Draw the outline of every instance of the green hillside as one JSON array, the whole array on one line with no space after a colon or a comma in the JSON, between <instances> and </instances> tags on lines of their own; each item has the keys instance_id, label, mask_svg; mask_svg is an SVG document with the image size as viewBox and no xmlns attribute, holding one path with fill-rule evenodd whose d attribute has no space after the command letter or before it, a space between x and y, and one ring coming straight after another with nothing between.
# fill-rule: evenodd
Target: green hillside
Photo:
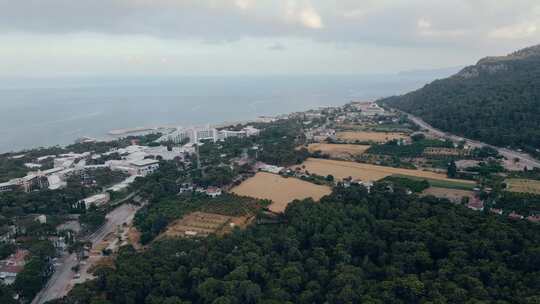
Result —
<instances>
[{"instance_id":1,"label":"green hillside","mask_svg":"<svg viewBox=\"0 0 540 304\"><path fill-rule=\"evenodd\" d=\"M523 149L533 154L539 155L538 150L540 146L540 45L525 49L503 57L490 57L480 60L476 65L467 67L457 74L449 78L435 81L418 90L402 96L397 96L381 100L383 103L418 116L434 126L446 131L500 146L510 146Z\"/></svg>"}]
</instances>

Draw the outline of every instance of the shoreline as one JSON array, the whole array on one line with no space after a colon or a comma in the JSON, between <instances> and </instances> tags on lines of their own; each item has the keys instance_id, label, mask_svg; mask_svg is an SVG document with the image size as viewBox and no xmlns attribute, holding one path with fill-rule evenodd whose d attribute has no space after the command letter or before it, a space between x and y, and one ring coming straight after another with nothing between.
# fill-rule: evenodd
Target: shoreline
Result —
<instances>
[{"instance_id":1,"label":"shoreline","mask_svg":"<svg viewBox=\"0 0 540 304\"><path fill-rule=\"evenodd\" d=\"M71 142L65 143L60 143L41 146L36 146L14 150L0 151L0 155L7 154L14 154L12 155L23 154L29 151L49 148L54 147L65 147L77 143L78 140L87 138L95 141L96 142L109 142L132 136L141 136L156 133L160 133L160 131L172 132L179 128L196 128L201 127L222 128L239 124L260 123L269 122L270 119L275 119L287 117L292 113L287 114L278 114L273 116L267 115L261 115L254 119L230 121L225 121L217 123L197 124L186 126L185 127L178 124L168 124L149 127L130 127L115 129L103 132L102 134L92 136L88 134L72 138Z\"/></svg>"}]
</instances>

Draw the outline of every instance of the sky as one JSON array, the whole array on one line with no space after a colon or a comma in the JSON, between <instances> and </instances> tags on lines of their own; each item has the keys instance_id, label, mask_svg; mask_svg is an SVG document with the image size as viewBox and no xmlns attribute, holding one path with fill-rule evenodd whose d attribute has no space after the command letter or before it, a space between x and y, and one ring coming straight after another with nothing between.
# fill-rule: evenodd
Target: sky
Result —
<instances>
[{"instance_id":1,"label":"sky","mask_svg":"<svg viewBox=\"0 0 540 304\"><path fill-rule=\"evenodd\" d=\"M356 74L391 73L408 70L429 69L470 65L486 55L503 55L524 47L540 43L540 2L535 0L66 0L0 0L0 77L114 76L119 75L151 76L156 75L263 75Z\"/></svg>"}]
</instances>

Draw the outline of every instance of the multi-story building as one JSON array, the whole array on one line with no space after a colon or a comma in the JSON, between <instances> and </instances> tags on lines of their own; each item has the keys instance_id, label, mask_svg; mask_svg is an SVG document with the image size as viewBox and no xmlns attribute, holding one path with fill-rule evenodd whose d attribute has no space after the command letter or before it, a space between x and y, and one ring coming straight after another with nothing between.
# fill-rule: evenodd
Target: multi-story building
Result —
<instances>
[{"instance_id":1,"label":"multi-story building","mask_svg":"<svg viewBox=\"0 0 540 304\"><path fill-rule=\"evenodd\" d=\"M80 206L84 205L86 209L90 208L92 205L96 206L100 206L105 204L109 202L110 200L110 194L106 192L100 194L94 195L86 198L78 202L79 206Z\"/></svg>"},{"instance_id":2,"label":"multi-story building","mask_svg":"<svg viewBox=\"0 0 540 304\"><path fill-rule=\"evenodd\" d=\"M12 180L11 181L2 183L0 183L0 193L3 192L7 192L15 190L18 186L19 185Z\"/></svg>"},{"instance_id":3,"label":"multi-story building","mask_svg":"<svg viewBox=\"0 0 540 304\"><path fill-rule=\"evenodd\" d=\"M145 159L141 160L131 161L130 164L136 171L136 174L141 176L145 176L154 172L159 168L159 162L158 160L150 159Z\"/></svg>"}]
</instances>

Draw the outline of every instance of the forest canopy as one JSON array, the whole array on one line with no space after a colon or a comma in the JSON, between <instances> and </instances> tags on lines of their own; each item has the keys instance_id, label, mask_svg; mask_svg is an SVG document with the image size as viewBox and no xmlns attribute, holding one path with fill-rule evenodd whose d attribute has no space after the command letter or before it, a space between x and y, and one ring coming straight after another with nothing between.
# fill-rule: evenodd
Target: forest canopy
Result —
<instances>
[{"instance_id":1,"label":"forest canopy","mask_svg":"<svg viewBox=\"0 0 540 304\"><path fill-rule=\"evenodd\" d=\"M172 239L156 242L147 251L137 252L131 246L122 248L113 268L106 267L96 270L96 280L75 287L67 298L55 302L64 304L117 303L155 304L160 303L538 303L540 299L540 226L524 221L515 223L493 215L476 212L434 197L420 198L414 195L407 195L405 189L398 187L390 190L382 183L376 185L370 194L362 186L338 187L318 204L308 200L290 204L284 215L284 223L275 225L255 225L245 230L237 230L228 236L203 239Z\"/></svg>"}]
</instances>

